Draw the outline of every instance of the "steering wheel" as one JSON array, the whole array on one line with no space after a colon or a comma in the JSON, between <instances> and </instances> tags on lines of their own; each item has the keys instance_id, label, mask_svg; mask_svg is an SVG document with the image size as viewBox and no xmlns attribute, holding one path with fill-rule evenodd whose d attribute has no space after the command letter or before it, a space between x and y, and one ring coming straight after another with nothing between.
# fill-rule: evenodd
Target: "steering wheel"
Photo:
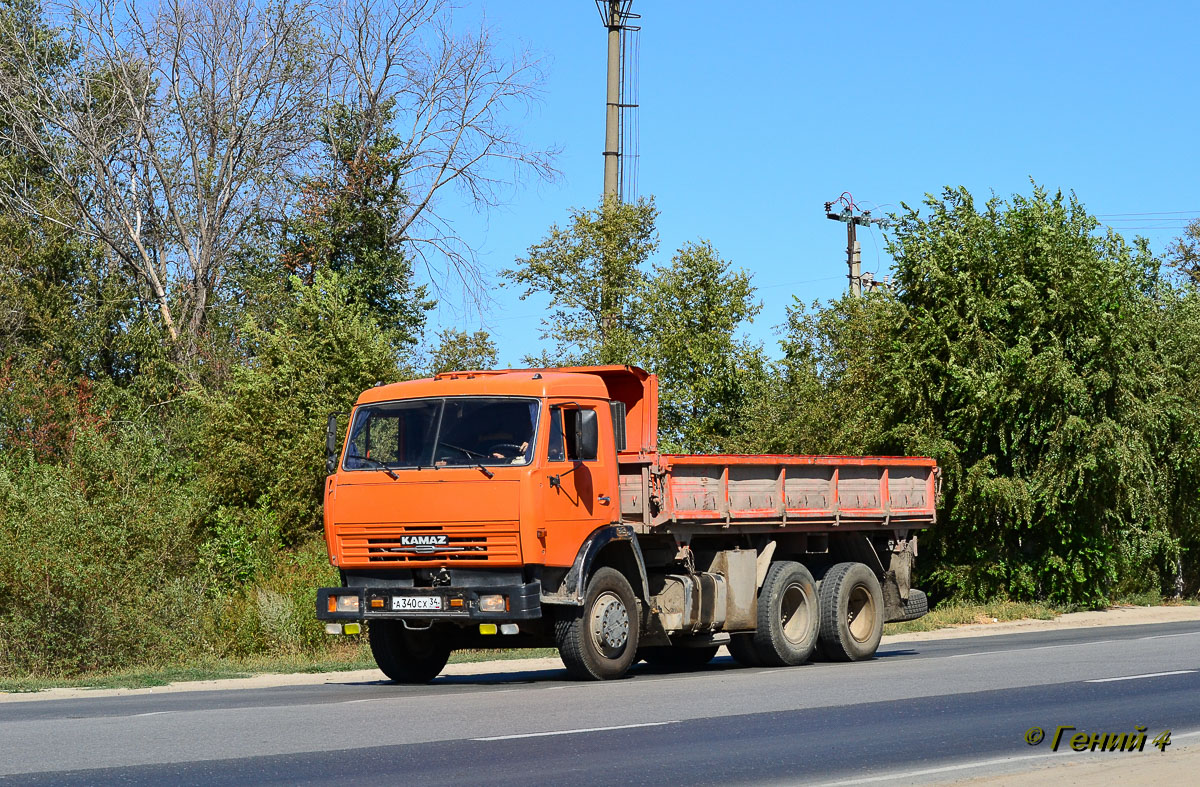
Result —
<instances>
[{"instance_id":1,"label":"steering wheel","mask_svg":"<svg viewBox=\"0 0 1200 787\"><path fill-rule=\"evenodd\" d=\"M487 447L486 452L489 456L498 453L510 458L524 454L524 450L521 445L513 443L503 442L499 442Z\"/></svg>"}]
</instances>

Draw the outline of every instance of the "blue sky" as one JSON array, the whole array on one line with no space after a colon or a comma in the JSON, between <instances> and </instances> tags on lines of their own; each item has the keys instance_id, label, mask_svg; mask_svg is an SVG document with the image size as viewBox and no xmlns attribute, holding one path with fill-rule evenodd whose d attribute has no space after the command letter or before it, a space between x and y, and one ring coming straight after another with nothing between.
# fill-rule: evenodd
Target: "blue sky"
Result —
<instances>
[{"instance_id":1,"label":"blue sky","mask_svg":"<svg viewBox=\"0 0 1200 787\"><path fill-rule=\"evenodd\" d=\"M1007 2L1003 3L732 3L635 0L633 10L641 15L639 192L657 199L663 261L685 241L708 238L723 255L752 274L764 309L746 333L777 354L775 331L794 295L806 302L836 298L845 288L845 225L825 220L822 205L849 190L860 205L892 210L948 185L964 185L979 198L1030 191L1029 178L1051 189L1073 190L1091 211L1131 238L1141 233L1160 251L1190 217L1200 216L1196 32L1200 27L1200 3ZM522 124L529 143L561 147L559 183L519 191L511 205L484 218L453 208L460 231L482 249L480 260L493 279L575 206L594 207L601 191L606 41L593 0L472 0L458 11L459 24L475 24L484 12L502 41L522 40L545 57L548 75L544 102ZM502 364L518 364L523 354L536 351L545 301L519 301L515 290L496 288L494 305L481 316L446 306L431 316L431 327L487 328L498 343ZM864 270L888 274L883 239L877 231L861 234Z\"/></svg>"}]
</instances>

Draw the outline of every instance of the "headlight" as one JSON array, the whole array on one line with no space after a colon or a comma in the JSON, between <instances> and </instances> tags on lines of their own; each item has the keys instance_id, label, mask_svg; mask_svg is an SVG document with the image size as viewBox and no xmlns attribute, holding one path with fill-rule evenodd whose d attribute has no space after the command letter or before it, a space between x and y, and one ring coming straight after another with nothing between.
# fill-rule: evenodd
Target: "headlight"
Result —
<instances>
[{"instance_id":1,"label":"headlight","mask_svg":"<svg viewBox=\"0 0 1200 787\"><path fill-rule=\"evenodd\" d=\"M359 596L357 595L328 596L328 611L332 613L335 612L359 612Z\"/></svg>"},{"instance_id":2,"label":"headlight","mask_svg":"<svg viewBox=\"0 0 1200 787\"><path fill-rule=\"evenodd\" d=\"M479 597L479 610L482 612L505 612L507 607L505 596L501 595L483 595Z\"/></svg>"}]
</instances>

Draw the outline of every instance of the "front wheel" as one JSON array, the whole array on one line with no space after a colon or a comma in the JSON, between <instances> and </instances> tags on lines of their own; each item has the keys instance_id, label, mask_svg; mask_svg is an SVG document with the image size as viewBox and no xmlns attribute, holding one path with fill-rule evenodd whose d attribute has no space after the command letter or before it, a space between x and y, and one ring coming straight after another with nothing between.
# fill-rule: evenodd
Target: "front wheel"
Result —
<instances>
[{"instance_id":1,"label":"front wheel","mask_svg":"<svg viewBox=\"0 0 1200 787\"><path fill-rule=\"evenodd\" d=\"M441 672L448 660L451 648L445 633L433 627L423 630L407 630L399 620L377 620L370 623L368 634L372 654L381 671L394 682L412 684L429 682Z\"/></svg>"},{"instance_id":2,"label":"front wheel","mask_svg":"<svg viewBox=\"0 0 1200 787\"><path fill-rule=\"evenodd\" d=\"M618 678L626 673L637 655L639 635L639 617L636 599L628 581L618 570L603 566L595 572L588 583L583 607L563 610L555 625L556 643L568 672L574 678L584 680L602 680Z\"/></svg>"}]
</instances>

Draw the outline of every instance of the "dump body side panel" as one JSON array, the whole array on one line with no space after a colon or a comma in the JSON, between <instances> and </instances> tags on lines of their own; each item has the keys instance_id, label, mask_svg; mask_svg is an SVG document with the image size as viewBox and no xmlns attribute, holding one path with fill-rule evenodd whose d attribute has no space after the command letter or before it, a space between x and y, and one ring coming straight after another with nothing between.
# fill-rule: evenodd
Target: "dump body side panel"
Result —
<instances>
[{"instance_id":1,"label":"dump body side panel","mask_svg":"<svg viewBox=\"0 0 1200 787\"><path fill-rule=\"evenodd\" d=\"M936 461L925 458L813 456L689 455L662 455L650 472L651 526L685 523L727 526L738 524L796 525L805 529L856 529L884 527L926 527L935 521L936 483ZM629 506L628 519L643 520L643 506L635 503L635 479L629 475L622 503Z\"/></svg>"}]
</instances>

